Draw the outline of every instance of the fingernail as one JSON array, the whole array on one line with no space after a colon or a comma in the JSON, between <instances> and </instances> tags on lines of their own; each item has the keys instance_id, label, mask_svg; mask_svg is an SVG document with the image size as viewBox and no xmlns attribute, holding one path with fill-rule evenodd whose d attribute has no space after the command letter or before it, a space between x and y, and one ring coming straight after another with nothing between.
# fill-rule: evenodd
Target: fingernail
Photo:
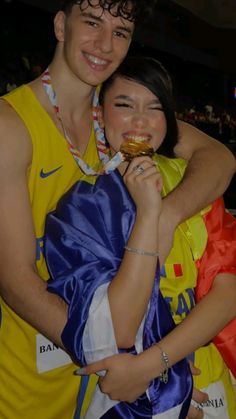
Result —
<instances>
[{"instance_id":1,"label":"fingernail","mask_svg":"<svg viewBox=\"0 0 236 419\"><path fill-rule=\"evenodd\" d=\"M82 368L75 370L73 374L76 375L88 375L86 373L86 369L85 368Z\"/></svg>"}]
</instances>

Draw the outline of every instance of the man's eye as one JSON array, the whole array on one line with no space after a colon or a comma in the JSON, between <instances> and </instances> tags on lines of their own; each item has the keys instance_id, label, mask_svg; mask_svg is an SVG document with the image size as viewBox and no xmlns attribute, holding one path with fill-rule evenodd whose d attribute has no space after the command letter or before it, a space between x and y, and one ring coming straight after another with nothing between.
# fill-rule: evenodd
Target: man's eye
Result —
<instances>
[{"instance_id":1,"label":"man's eye","mask_svg":"<svg viewBox=\"0 0 236 419\"><path fill-rule=\"evenodd\" d=\"M92 27L97 27L98 26L97 22L91 21L86 21L85 23Z\"/></svg>"},{"instance_id":2,"label":"man's eye","mask_svg":"<svg viewBox=\"0 0 236 419\"><path fill-rule=\"evenodd\" d=\"M119 38L127 39L127 35L124 33L119 31L115 31L113 32L114 36L115 36Z\"/></svg>"}]
</instances>

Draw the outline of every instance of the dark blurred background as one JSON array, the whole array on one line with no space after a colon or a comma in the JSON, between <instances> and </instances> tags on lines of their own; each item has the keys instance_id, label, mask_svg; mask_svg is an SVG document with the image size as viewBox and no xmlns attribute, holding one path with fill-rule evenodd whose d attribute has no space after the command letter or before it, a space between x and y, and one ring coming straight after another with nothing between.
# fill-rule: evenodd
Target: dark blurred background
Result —
<instances>
[{"instance_id":1,"label":"dark blurred background","mask_svg":"<svg viewBox=\"0 0 236 419\"><path fill-rule=\"evenodd\" d=\"M140 53L153 56L160 60L167 68L172 76L176 101L176 110L179 118L191 123L221 141L236 154L236 60L234 47L236 38L236 0L159 0L156 9L152 11L151 21L141 26L137 29L130 53ZM0 0L0 95L36 77L46 68L52 57L55 46L55 40L53 32L53 17L60 1L54 0L48 0L44 2L40 0ZM226 207L236 211L236 178L235 176L225 194Z\"/></svg>"}]
</instances>

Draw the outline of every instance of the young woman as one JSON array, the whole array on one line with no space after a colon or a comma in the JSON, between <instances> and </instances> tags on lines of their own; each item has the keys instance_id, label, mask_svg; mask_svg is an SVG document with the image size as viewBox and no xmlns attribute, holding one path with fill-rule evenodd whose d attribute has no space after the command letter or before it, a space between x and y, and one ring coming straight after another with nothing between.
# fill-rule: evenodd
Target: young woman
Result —
<instances>
[{"instance_id":1,"label":"young woman","mask_svg":"<svg viewBox=\"0 0 236 419\"><path fill-rule=\"evenodd\" d=\"M112 398L127 400L137 398L134 403L128 404L110 400L103 395L103 407L99 412L96 395L88 413L88 418L97 417L159 417L172 418L185 417L191 385L185 363L176 363L196 350L195 364L203 370L197 381L198 388L205 388L214 402L203 407L205 417L233 418L236 407L228 370L214 344L209 342L225 325L235 317L236 270L229 258L214 271L214 283L209 293L195 306L194 290L197 283L197 265L211 239L207 235L211 220L221 204L216 203L180 226L176 231L172 250L164 265L162 260L160 287L176 324L182 323L173 331L158 288L157 254L161 243L158 233L158 220L161 212L160 189L164 198L181 181L186 165L183 160L171 159L178 135L172 100L171 83L168 75L162 65L152 58L127 58L103 86L100 97L102 105L100 118L113 155L112 163L120 159L119 149L124 142L145 143L164 155L135 157L131 162L123 161L113 173L96 179L88 178L76 184L61 200L55 213L49 216L47 224L46 252L50 273L54 279L48 288L63 297L69 305L69 319L62 336L66 349L83 365L119 352L118 348L126 348L127 353L118 355L131 370L131 397L110 393ZM224 253L228 245L222 241L212 253ZM228 237L230 251L233 252L232 237ZM179 386L181 379L185 383L181 393ZM159 173L156 169L156 162L163 179L163 186ZM109 370L103 381L109 380ZM227 308L223 298L227 299ZM146 394L139 397L147 389Z\"/></svg>"}]
</instances>

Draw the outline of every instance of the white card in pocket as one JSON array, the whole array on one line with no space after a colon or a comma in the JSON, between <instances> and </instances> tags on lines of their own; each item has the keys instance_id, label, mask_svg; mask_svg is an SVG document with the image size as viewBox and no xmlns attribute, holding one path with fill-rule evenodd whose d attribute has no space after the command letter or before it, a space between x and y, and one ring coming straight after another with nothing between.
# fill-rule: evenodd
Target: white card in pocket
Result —
<instances>
[{"instance_id":1,"label":"white card in pocket","mask_svg":"<svg viewBox=\"0 0 236 419\"><path fill-rule=\"evenodd\" d=\"M71 359L67 353L58 347L44 336L39 333L36 337L36 361L38 373L43 373L68 364L72 363Z\"/></svg>"}]
</instances>

